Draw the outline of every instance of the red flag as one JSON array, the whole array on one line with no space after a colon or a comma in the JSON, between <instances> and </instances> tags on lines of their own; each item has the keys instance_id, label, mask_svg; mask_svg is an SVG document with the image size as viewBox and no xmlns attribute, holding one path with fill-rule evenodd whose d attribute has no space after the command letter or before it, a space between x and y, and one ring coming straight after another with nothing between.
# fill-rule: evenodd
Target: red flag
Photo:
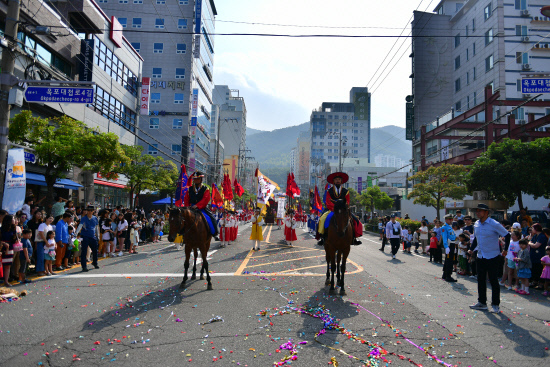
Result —
<instances>
[{"instance_id":1,"label":"red flag","mask_svg":"<svg viewBox=\"0 0 550 367\"><path fill-rule=\"evenodd\" d=\"M244 194L244 190L242 186L238 183L237 178L236 177L234 180L234 185L235 193L236 193L238 197L240 197Z\"/></svg>"},{"instance_id":2,"label":"red flag","mask_svg":"<svg viewBox=\"0 0 550 367\"><path fill-rule=\"evenodd\" d=\"M313 209L318 211L320 214L322 211L322 207L323 209L322 203L319 192L317 186L315 186L314 202L314 206Z\"/></svg>"},{"instance_id":3,"label":"red flag","mask_svg":"<svg viewBox=\"0 0 550 367\"><path fill-rule=\"evenodd\" d=\"M223 192L224 196L224 198L228 200L232 200L233 198L233 194L232 190L229 176L226 173L224 176L224 181L222 185Z\"/></svg>"},{"instance_id":4,"label":"red flag","mask_svg":"<svg viewBox=\"0 0 550 367\"><path fill-rule=\"evenodd\" d=\"M287 182L285 194L289 197L293 197L292 188L292 177L290 172L287 176Z\"/></svg>"},{"instance_id":5,"label":"red flag","mask_svg":"<svg viewBox=\"0 0 550 367\"><path fill-rule=\"evenodd\" d=\"M184 201L186 195L188 191L188 184L191 180L188 179L186 172L186 166L182 164L181 167L180 176L177 182L177 185L175 197L175 206L179 207L183 206Z\"/></svg>"},{"instance_id":6,"label":"red flag","mask_svg":"<svg viewBox=\"0 0 550 367\"><path fill-rule=\"evenodd\" d=\"M216 185L217 184L212 184L212 206L220 209L223 208L223 200L221 195Z\"/></svg>"}]
</instances>

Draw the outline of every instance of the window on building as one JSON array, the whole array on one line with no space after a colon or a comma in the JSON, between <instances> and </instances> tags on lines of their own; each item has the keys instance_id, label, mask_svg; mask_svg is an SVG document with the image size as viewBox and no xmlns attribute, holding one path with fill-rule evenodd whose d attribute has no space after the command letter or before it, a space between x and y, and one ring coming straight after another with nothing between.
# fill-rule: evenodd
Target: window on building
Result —
<instances>
[{"instance_id":1,"label":"window on building","mask_svg":"<svg viewBox=\"0 0 550 367\"><path fill-rule=\"evenodd\" d=\"M470 108L470 96L467 96L467 110L471 109Z\"/></svg>"},{"instance_id":2,"label":"window on building","mask_svg":"<svg viewBox=\"0 0 550 367\"><path fill-rule=\"evenodd\" d=\"M515 28L516 32L516 36L526 36L528 35L527 30L527 26L523 25L516 25Z\"/></svg>"},{"instance_id":3,"label":"window on building","mask_svg":"<svg viewBox=\"0 0 550 367\"><path fill-rule=\"evenodd\" d=\"M460 64L460 56L457 56L455 59L455 70L457 70L460 66L461 62Z\"/></svg>"},{"instance_id":4,"label":"window on building","mask_svg":"<svg viewBox=\"0 0 550 367\"><path fill-rule=\"evenodd\" d=\"M132 44L131 42L132 48L133 46L135 50L139 53L140 51L140 43L138 42L133 42Z\"/></svg>"},{"instance_id":5,"label":"window on building","mask_svg":"<svg viewBox=\"0 0 550 367\"><path fill-rule=\"evenodd\" d=\"M475 66L473 69L473 80L476 80L477 79L476 68Z\"/></svg>"},{"instance_id":6,"label":"window on building","mask_svg":"<svg viewBox=\"0 0 550 367\"><path fill-rule=\"evenodd\" d=\"M163 43L154 43L154 53L163 53Z\"/></svg>"},{"instance_id":7,"label":"window on building","mask_svg":"<svg viewBox=\"0 0 550 367\"><path fill-rule=\"evenodd\" d=\"M166 4L166 1L164 0L156 0L156 4L161 5Z\"/></svg>"},{"instance_id":8,"label":"window on building","mask_svg":"<svg viewBox=\"0 0 550 367\"><path fill-rule=\"evenodd\" d=\"M529 56L528 52L516 52L516 63L519 64L528 64L529 62Z\"/></svg>"},{"instance_id":9,"label":"window on building","mask_svg":"<svg viewBox=\"0 0 550 367\"><path fill-rule=\"evenodd\" d=\"M94 62L100 69L104 71L112 78L135 96L137 95L137 79L135 75L106 45L95 36L94 43Z\"/></svg>"},{"instance_id":10,"label":"window on building","mask_svg":"<svg viewBox=\"0 0 550 367\"><path fill-rule=\"evenodd\" d=\"M100 87L96 86L95 90L94 102L92 105L94 111L111 121L119 125L132 132L135 132L135 128L137 117L136 113Z\"/></svg>"},{"instance_id":11,"label":"window on building","mask_svg":"<svg viewBox=\"0 0 550 367\"><path fill-rule=\"evenodd\" d=\"M466 58L468 62L470 57L469 54L469 50L470 49L466 48Z\"/></svg>"},{"instance_id":12,"label":"window on building","mask_svg":"<svg viewBox=\"0 0 550 367\"><path fill-rule=\"evenodd\" d=\"M475 107L477 104L477 92L474 92L473 95L473 103Z\"/></svg>"},{"instance_id":13,"label":"window on building","mask_svg":"<svg viewBox=\"0 0 550 367\"><path fill-rule=\"evenodd\" d=\"M520 10L527 10L527 0L515 0L515 9Z\"/></svg>"},{"instance_id":14,"label":"window on building","mask_svg":"<svg viewBox=\"0 0 550 367\"><path fill-rule=\"evenodd\" d=\"M494 90L494 82L492 81L488 83L487 84L486 86L491 88L491 91L493 94Z\"/></svg>"},{"instance_id":15,"label":"window on building","mask_svg":"<svg viewBox=\"0 0 550 367\"><path fill-rule=\"evenodd\" d=\"M155 21L155 28L160 29L164 29L165 27L165 19L161 18L156 18Z\"/></svg>"},{"instance_id":16,"label":"window on building","mask_svg":"<svg viewBox=\"0 0 550 367\"><path fill-rule=\"evenodd\" d=\"M524 120L525 118L525 109L522 107L518 107L520 108L515 109L512 113L516 119L517 120Z\"/></svg>"},{"instance_id":17,"label":"window on building","mask_svg":"<svg viewBox=\"0 0 550 367\"><path fill-rule=\"evenodd\" d=\"M142 18L133 18L132 21L132 27L135 28L142 28Z\"/></svg>"},{"instance_id":18,"label":"window on building","mask_svg":"<svg viewBox=\"0 0 550 367\"><path fill-rule=\"evenodd\" d=\"M491 28L485 32L485 44L486 46L492 42L493 40L493 29Z\"/></svg>"},{"instance_id":19,"label":"window on building","mask_svg":"<svg viewBox=\"0 0 550 367\"><path fill-rule=\"evenodd\" d=\"M152 71L152 77L155 78L162 78L162 68L153 68Z\"/></svg>"},{"instance_id":20,"label":"window on building","mask_svg":"<svg viewBox=\"0 0 550 367\"><path fill-rule=\"evenodd\" d=\"M459 32L456 36L455 34L454 42L455 48L459 46L461 41L460 37L460 33Z\"/></svg>"},{"instance_id":21,"label":"window on building","mask_svg":"<svg viewBox=\"0 0 550 367\"><path fill-rule=\"evenodd\" d=\"M470 83L470 75L468 71L466 74L466 82L468 86Z\"/></svg>"},{"instance_id":22,"label":"window on building","mask_svg":"<svg viewBox=\"0 0 550 367\"><path fill-rule=\"evenodd\" d=\"M171 154L174 155L181 155L182 150L182 146L177 144L172 144L172 150Z\"/></svg>"},{"instance_id":23,"label":"window on building","mask_svg":"<svg viewBox=\"0 0 550 367\"><path fill-rule=\"evenodd\" d=\"M494 58L492 54L485 59L486 72L490 71L494 66Z\"/></svg>"},{"instance_id":24,"label":"window on building","mask_svg":"<svg viewBox=\"0 0 550 367\"><path fill-rule=\"evenodd\" d=\"M476 54L476 44L475 41L472 45L472 53L474 57Z\"/></svg>"},{"instance_id":25,"label":"window on building","mask_svg":"<svg viewBox=\"0 0 550 367\"><path fill-rule=\"evenodd\" d=\"M160 104L161 98L161 93L151 93L151 104Z\"/></svg>"},{"instance_id":26,"label":"window on building","mask_svg":"<svg viewBox=\"0 0 550 367\"><path fill-rule=\"evenodd\" d=\"M143 4L143 0L133 0L133 4Z\"/></svg>"},{"instance_id":27,"label":"window on building","mask_svg":"<svg viewBox=\"0 0 550 367\"><path fill-rule=\"evenodd\" d=\"M470 26L466 25L465 32L466 37L468 38L469 36L469 27Z\"/></svg>"},{"instance_id":28,"label":"window on building","mask_svg":"<svg viewBox=\"0 0 550 367\"><path fill-rule=\"evenodd\" d=\"M185 54L186 52L186 44L180 43L178 43L176 49L176 53L179 54Z\"/></svg>"},{"instance_id":29,"label":"window on building","mask_svg":"<svg viewBox=\"0 0 550 367\"><path fill-rule=\"evenodd\" d=\"M455 111L461 111L461 101L457 101L459 102L456 102L455 107Z\"/></svg>"},{"instance_id":30,"label":"window on building","mask_svg":"<svg viewBox=\"0 0 550 367\"><path fill-rule=\"evenodd\" d=\"M174 103L177 104L183 104L184 102L184 94L182 93L175 93L174 96Z\"/></svg>"},{"instance_id":31,"label":"window on building","mask_svg":"<svg viewBox=\"0 0 550 367\"><path fill-rule=\"evenodd\" d=\"M187 5L189 4L189 0L179 0L179 5Z\"/></svg>"},{"instance_id":32,"label":"window on building","mask_svg":"<svg viewBox=\"0 0 550 367\"><path fill-rule=\"evenodd\" d=\"M99 3L108 3L108 0L99 0Z\"/></svg>"},{"instance_id":33,"label":"window on building","mask_svg":"<svg viewBox=\"0 0 550 367\"><path fill-rule=\"evenodd\" d=\"M185 79L185 68L176 68L175 74L175 78L178 79Z\"/></svg>"},{"instance_id":34,"label":"window on building","mask_svg":"<svg viewBox=\"0 0 550 367\"><path fill-rule=\"evenodd\" d=\"M522 90L522 81L521 79L517 79L516 82L516 90L517 92L521 92Z\"/></svg>"},{"instance_id":35,"label":"window on building","mask_svg":"<svg viewBox=\"0 0 550 367\"><path fill-rule=\"evenodd\" d=\"M472 21L472 33L475 32L475 18L473 18Z\"/></svg>"},{"instance_id":36,"label":"window on building","mask_svg":"<svg viewBox=\"0 0 550 367\"><path fill-rule=\"evenodd\" d=\"M122 4L128 4L128 0L119 0L119 3Z\"/></svg>"},{"instance_id":37,"label":"window on building","mask_svg":"<svg viewBox=\"0 0 550 367\"><path fill-rule=\"evenodd\" d=\"M153 155L157 155L158 153L158 144L151 144L153 145L149 145L148 150L148 154Z\"/></svg>"},{"instance_id":38,"label":"window on building","mask_svg":"<svg viewBox=\"0 0 550 367\"><path fill-rule=\"evenodd\" d=\"M459 78L455 80L455 92L456 92L460 91L461 87L461 79Z\"/></svg>"},{"instance_id":39,"label":"window on building","mask_svg":"<svg viewBox=\"0 0 550 367\"><path fill-rule=\"evenodd\" d=\"M187 27L187 19L178 19L178 29L186 29Z\"/></svg>"},{"instance_id":40,"label":"window on building","mask_svg":"<svg viewBox=\"0 0 550 367\"><path fill-rule=\"evenodd\" d=\"M177 118L173 119L173 124L172 128L175 129L182 129L183 127L183 119L182 119Z\"/></svg>"},{"instance_id":41,"label":"window on building","mask_svg":"<svg viewBox=\"0 0 550 367\"><path fill-rule=\"evenodd\" d=\"M160 122L159 118L150 118L150 122L149 127L151 129L159 129Z\"/></svg>"},{"instance_id":42,"label":"window on building","mask_svg":"<svg viewBox=\"0 0 550 367\"><path fill-rule=\"evenodd\" d=\"M120 23L123 28L127 28L127 18L118 18L119 23Z\"/></svg>"},{"instance_id":43,"label":"window on building","mask_svg":"<svg viewBox=\"0 0 550 367\"><path fill-rule=\"evenodd\" d=\"M484 9L484 20L486 20L490 18L492 14L492 5L490 2Z\"/></svg>"}]
</instances>

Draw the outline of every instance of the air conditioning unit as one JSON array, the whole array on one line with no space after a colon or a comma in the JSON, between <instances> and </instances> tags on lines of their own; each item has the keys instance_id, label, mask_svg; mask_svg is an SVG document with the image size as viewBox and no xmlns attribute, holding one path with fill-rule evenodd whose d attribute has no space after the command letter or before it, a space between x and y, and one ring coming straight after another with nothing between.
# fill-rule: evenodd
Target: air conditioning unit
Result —
<instances>
[{"instance_id":1,"label":"air conditioning unit","mask_svg":"<svg viewBox=\"0 0 550 367\"><path fill-rule=\"evenodd\" d=\"M529 37L527 36L522 36L521 38L521 42L529 42Z\"/></svg>"},{"instance_id":2,"label":"air conditioning unit","mask_svg":"<svg viewBox=\"0 0 550 367\"><path fill-rule=\"evenodd\" d=\"M526 123L526 121L524 120L516 120L516 124L519 125L525 125Z\"/></svg>"},{"instance_id":3,"label":"air conditioning unit","mask_svg":"<svg viewBox=\"0 0 550 367\"><path fill-rule=\"evenodd\" d=\"M531 70L531 65L529 64L523 64L522 66L522 70Z\"/></svg>"},{"instance_id":4,"label":"air conditioning unit","mask_svg":"<svg viewBox=\"0 0 550 367\"><path fill-rule=\"evenodd\" d=\"M520 15L523 17L528 17L529 15L529 10L521 10Z\"/></svg>"}]
</instances>

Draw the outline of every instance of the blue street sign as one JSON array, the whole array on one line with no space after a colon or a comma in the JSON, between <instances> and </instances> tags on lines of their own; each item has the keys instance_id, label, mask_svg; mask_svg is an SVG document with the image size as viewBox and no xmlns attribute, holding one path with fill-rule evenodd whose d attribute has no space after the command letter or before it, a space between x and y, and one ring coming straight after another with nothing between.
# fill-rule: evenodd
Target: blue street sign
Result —
<instances>
[{"instance_id":1,"label":"blue street sign","mask_svg":"<svg viewBox=\"0 0 550 367\"><path fill-rule=\"evenodd\" d=\"M550 78L522 78L522 94L540 93L550 93Z\"/></svg>"},{"instance_id":2,"label":"blue street sign","mask_svg":"<svg viewBox=\"0 0 550 367\"><path fill-rule=\"evenodd\" d=\"M24 154L25 161L31 163L36 163L36 158L35 154L28 152L25 151Z\"/></svg>"},{"instance_id":3,"label":"blue street sign","mask_svg":"<svg viewBox=\"0 0 550 367\"><path fill-rule=\"evenodd\" d=\"M80 87L45 87L29 86L25 92L25 97L28 102L43 102L66 103L93 103L94 92L92 88Z\"/></svg>"}]
</instances>

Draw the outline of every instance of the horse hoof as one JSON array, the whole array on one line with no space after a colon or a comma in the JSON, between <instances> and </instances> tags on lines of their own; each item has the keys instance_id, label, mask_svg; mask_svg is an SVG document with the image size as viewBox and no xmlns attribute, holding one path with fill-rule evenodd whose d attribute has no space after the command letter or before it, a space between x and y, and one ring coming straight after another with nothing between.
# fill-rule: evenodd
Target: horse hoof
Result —
<instances>
[{"instance_id":1,"label":"horse hoof","mask_svg":"<svg viewBox=\"0 0 550 367\"><path fill-rule=\"evenodd\" d=\"M184 289L185 287L185 282L182 282L179 287L179 289Z\"/></svg>"},{"instance_id":2,"label":"horse hoof","mask_svg":"<svg viewBox=\"0 0 550 367\"><path fill-rule=\"evenodd\" d=\"M326 281L325 282L325 286L326 286L330 285L330 281L328 280Z\"/></svg>"},{"instance_id":3,"label":"horse hoof","mask_svg":"<svg viewBox=\"0 0 550 367\"><path fill-rule=\"evenodd\" d=\"M207 286L207 290L213 290L213 288L211 284L208 284Z\"/></svg>"},{"instance_id":4,"label":"horse hoof","mask_svg":"<svg viewBox=\"0 0 550 367\"><path fill-rule=\"evenodd\" d=\"M204 280L205 279L203 275L201 275L199 279L202 280Z\"/></svg>"},{"instance_id":5,"label":"horse hoof","mask_svg":"<svg viewBox=\"0 0 550 367\"><path fill-rule=\"evenodd\" d=\"M196 276L194 275L192 276L191 276L190 280L195 280L196 278Z\"/></svg>"},{"instance_id":6,"label":"horse hoof","mask_svg":"<svg viewBox=\"0 0 550 367\"><path fill-rule=\"evenodd\" d=\"M347 295L346 291L342 288L339 293L341 295L339 296L343 296Z\"/></svg>"},{"instance_id":7,"label":"horse hoof","mask_svg":"<svg viewBox=\"0 0 550 367\"><path fill-rule=\"evenodd\" d=\"M336 293L335 289L330 289L329 292L330 295L334 295Z\"/></svg>"}]
</instances>

